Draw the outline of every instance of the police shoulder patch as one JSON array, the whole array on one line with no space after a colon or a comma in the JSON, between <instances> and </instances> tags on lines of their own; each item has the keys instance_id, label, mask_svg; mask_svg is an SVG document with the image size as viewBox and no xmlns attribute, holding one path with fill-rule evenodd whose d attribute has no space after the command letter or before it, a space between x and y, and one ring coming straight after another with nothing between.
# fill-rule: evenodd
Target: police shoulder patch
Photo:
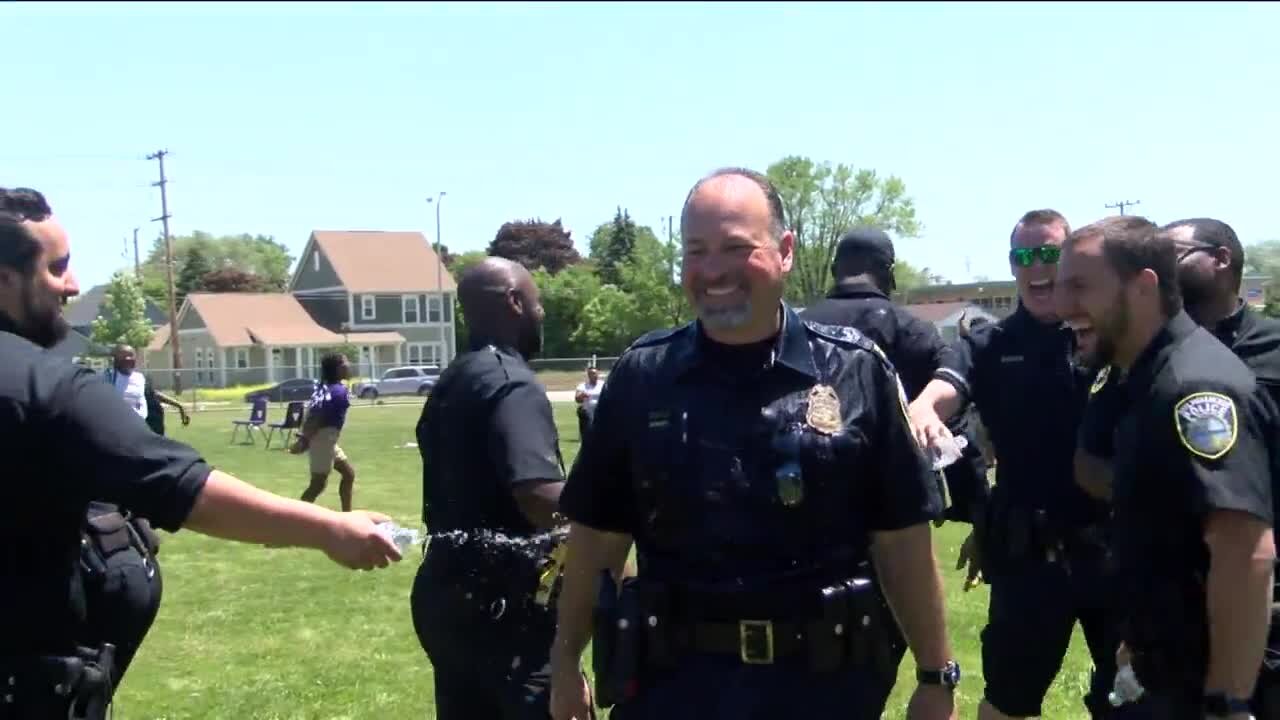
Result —
<instances>
[{"instance_id":1,"label":"police shoulder patch","mask_svg":"<svg viewBox=\"0 0 1280 720\"><path fill-rule=\"evenodd\" d=\"M1112 366L1108 365L1102 368L1097 374L1090 389L1090 395L1096 394L1098 392L1105 386L1109 378L1111 367Z\"/></svg>"},{"instance_id":2,"label":"police shoulder patch","mask_svg":"<svg viewBox=\"0 0 1280 720\"><path fill-rule=\"evenodd\" d=\"M1227 454L1236 443L1238 431L1238 420L1235 402L1228 396L1214 392L1194 392L1185 396L1174 405L1175 423L1180 442L1193 454L1211 460L1220 458Z\"/></svg>"}]
</instances>

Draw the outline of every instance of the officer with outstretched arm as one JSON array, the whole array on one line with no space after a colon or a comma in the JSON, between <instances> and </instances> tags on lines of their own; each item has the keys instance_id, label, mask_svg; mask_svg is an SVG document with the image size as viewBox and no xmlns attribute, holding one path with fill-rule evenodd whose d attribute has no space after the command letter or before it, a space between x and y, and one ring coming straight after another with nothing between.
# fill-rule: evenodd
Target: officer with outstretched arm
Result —
<instances>
[{"instance_id":1,"label":"officer with outstretched arm","mask_svg":"<svg viewBox=\"0 0 1280 720\"><path fill-rule=\"evenodd\" d=\"M0 451L11 464L0 487L0 639L0 718L73 717L95 720L105 717L111 691L113 647L109 644L85 647L79 634L86 615L80 563L81 532L90 500L99 499L136 510L159 528L173 532L185 527L207 535L246 542L301 546L323 550L333 561L355 570L383 567L401 557L393 542L374 525L386 517L372 513L338 513L272 495L213 468L189 447L154 433L97 375L48 353L68 332L61 308L77 292L67 235L40 193L28 189L0 191L0 337Z\"/></svg>"}]
</instances>

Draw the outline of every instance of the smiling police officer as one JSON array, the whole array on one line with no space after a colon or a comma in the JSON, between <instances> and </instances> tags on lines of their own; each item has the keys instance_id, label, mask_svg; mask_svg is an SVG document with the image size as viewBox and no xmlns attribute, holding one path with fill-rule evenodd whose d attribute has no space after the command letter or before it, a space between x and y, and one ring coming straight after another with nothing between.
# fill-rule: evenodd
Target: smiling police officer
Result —
<instances>
[{"instance_id":1,"label":"smiling police officer","mask_svg":"<svg viewBox=\"0 0 1280 720\"><path fill-rule=\"evenodd\" d=\"M1260 315L1239 298L1245 258L1243 248L1232 227L1218 220L1201 218L1173 222L1163 228L1173 240L1178 253L1178 278L1186 313L1236 354L1254 374L1258 382L1280 407L1280 322ZM1077 482L1099 496L1110 500L1115 426L1124 405L1125 390L1118 371L1110 370L1096 381L1082 425L1077 460ZM1275 663L1280 659L1280 626L1273 614L1267 653L1250 706L1259 718L1280 718L1280 673ZM1280 591L1273 593L1274 599L1280 601Z\"/></svg>"},{"instance_id":2,"label":"smiling police officer","mask_svg":"<svg viewBox=\"0 0 1280 720\"><path fill-rule=\"evenodd\" d=\"M899 374L908 398L914 398L924 389L943 361L947 348L936 328L890 300L890 294L896 286L893 272L895 257L893 242L882 229L861 226L849 231L838 241L831 269L836 285L827 297L807 307L800 315L807 322L852 327L877 344L886 354ZM953 417L947 426L953 435L963 435L968 441L961 458L943 470L951 502L945 511L949 519L972 523L980 536L989 487L979 442L970 425L971 410ZM879 694L872 693L868 716L880 717L897 680L898 666L908 647L894 624L888 624L889 652L893 659L885 674Z\"/></svg>"},{"instance_id":3,"label":"smiling police officer","mask_svg":"<svg viewBox=\"0 0 1280 720\"><path fill-rule=\"evenodd\" d=\"M1063 314L1079 335L1082 350L1100 364L1109 363L1124 376L1114 440L1114 555L1123 642L1146 695L1122 717L1164 718L1250 717L1249 703L1263 659L1271 603L1274 557L1272 478L1280 461L1280 420L1275 403L1244 362L1185 313L1179 286L1179 230L1160 230L1143 218L1117 216L1078 230L1067 239L1060 273Z\"/></svg>"},{"instance_id":4,"label":"smiling police officer","mask_svg":"<svg viewBox=\"0 0 1280 720\"><path fill-rule=\"evenodd\" d=\"M1076 364L1073 335L1060 321L1054 303L1054 279L1061 245L1070 229L1064 217L1053 210L1025 213L1011 232L1009 260L1018 291L1018 308L1001 322L975 327L956 343L932 382L911 405L912 419L926 446L950 434L944 422L971 401L977 408L997 458L996 480L988 507L987 536L968 539L981 549L982 572L991 589L988 622L982 633L983 672L986 686L979 719L1040 716L1043 699L1062 665L1076 622L1080 622L1096 668L1084 703L1096 719L1111 711L1107 699L1115 674L1104 578L1106 508L1075 485L1073 463L1076 436L1093 370Z\"/></svg>"},{"instance_id":5,"label":"smiling police officer","mask_svg":"<svg viewBox=\"0 0 1280 720\"><path fill-rule=\"evenodd\" d=\"M111 694L114 648L108 643L86 648L80 635L86 618L82 576L79 571L81 532L90 500L100 499L139 511L157 527L174 532L183 526L208 535L250 542L311 547L324 550L334 561L351 568L383 567L400 557L395 545L373 524L387 517L370 513L338 513L271 495L211 467L190 447L156 434L91 371L45 352L65 337L68 327L60 312L67 299L78 294L67 235L40 193L29 189L0 189L0 368L0 453L8 463L0 494L0 719L70 717L104 719Z\"/></svg>"},{"instance_id":6,"label":"smiling police officer","mask_svg":"<svg viewBox=\"0 0 1280 720\"><path fill-rule=\"evenodd\" d=\"M634 343L613 367L598 404L595 428L578 456L561 498L562 512L572 521L553 662L553 718L587 720L591 698L578 666L591 631L595 579L621 566L634 540L640 572L616 594L605 588L594 611L612 620L596 624L596 691L615 700L613 720L734 718L827 717L859 711L877 682L872 659L885 623L876 594L857 566L871 551L885 595L916 659L919 681L907 715L915 720L951 718L959 673L946 634L941 585L932 550L930 523L942 510L937 478L909 431L902 388L882 351L855 330L805 323L781 300L795 245L777 192L764 175L731 168L699 180L682 210L683 285L699 319L683 327L648 334Z\"/></svg>"}]
</instances>

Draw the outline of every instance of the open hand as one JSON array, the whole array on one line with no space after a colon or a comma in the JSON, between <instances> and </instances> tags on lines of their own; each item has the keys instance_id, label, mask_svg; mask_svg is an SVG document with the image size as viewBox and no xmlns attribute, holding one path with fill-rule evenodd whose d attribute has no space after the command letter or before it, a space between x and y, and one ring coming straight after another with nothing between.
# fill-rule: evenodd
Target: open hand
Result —
<instances>
[{"instance_id":1,"label":"open hand","mask_svg":"<svg viewBox=\"0 0 1280 720\"><path fill-rule=\"evenodd\" d=\"M955 570L961 570L968 566L966 579L964 585L964 593L982 583L982 561L980 545L975 534L972 530L963 543L960 549Z\"/></svg>"},{"instance_id":2,"label":"open hand","mask_svg":"<svg viewBox=\"0 0 1280 720\"><path fill-rule=\"evenodd\" d=\"M594 720L591 691L585 674L571 664L553 668L550 702L551 720Z\"/></svg>"}]
</instances>

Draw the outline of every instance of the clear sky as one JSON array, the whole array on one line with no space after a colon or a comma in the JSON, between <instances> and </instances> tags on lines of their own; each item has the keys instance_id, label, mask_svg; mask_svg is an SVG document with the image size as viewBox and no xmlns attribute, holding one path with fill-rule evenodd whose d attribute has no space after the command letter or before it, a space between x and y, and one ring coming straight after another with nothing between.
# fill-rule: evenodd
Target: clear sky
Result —
<instances>
[{"instance_id":1,"label":"clear sky","mask_svg":"<svg viewBox=\"0 0 1280 720\"><path fill-rule=\"evenodd\" d=\"M790 153L901 175L924 223L922 238L899 242L899 256L961 282L975 275L1008 278L1007 237L1015 218L1031 207L1058 207L1078 226L1108 214L1107 202L1141 200L1135 211L1162 222L1185 216L1217 216L1233 224L1246 243L1280 237L1276 200L1280 124L1280 4L1171 4L657 4L109 4L4 3L0 5L0 74L6 85L0 120L0 186L28 185L46 192L73 236L73 264L86 288L126 264L123 241L138 226L145 244L159 232L158 166L145 155L166 148L172 232L272 234L298 254L312 229L420 230L433 238L436 214L424 199L443 189L442 239L454 251L484 249L504 220L561 217L583 253L589 232L622 204L638 222L656 226L678 213L687 189L701 174L725 164L763 167Z\"/></svg>"}]
</instances>

